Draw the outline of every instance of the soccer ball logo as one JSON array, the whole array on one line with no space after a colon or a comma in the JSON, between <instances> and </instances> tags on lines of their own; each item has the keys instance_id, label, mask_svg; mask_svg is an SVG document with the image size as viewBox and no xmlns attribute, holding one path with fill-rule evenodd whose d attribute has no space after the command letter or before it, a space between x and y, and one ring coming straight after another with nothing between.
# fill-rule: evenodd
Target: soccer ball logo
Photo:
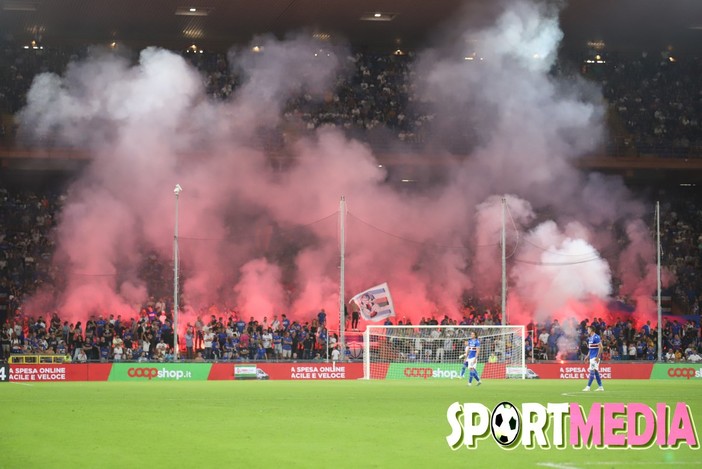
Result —
<instances>
[{"instance_id":1,"label":"soccer ball logo","mask_svg":"<svg viewBox=\"0 0 702 469\"><path fill-rule=\"evenodd\" d=\"M363 345L359 343L355 342L353 342L348 344L349 356L352 359L361 359L363 356Z\"/></svg>"},{"instance_id":2,"label":"soccer ball logo","mask_svg":"<svg viewBox=\"0 0 702 469\"><path fill-rule=\"evenodd\" d=\"M493 409L491 420L491 429L493 437L500 445L509 446L516 440L520 432L521 426L521 418L516 408L510 402L502 402Z\"/></svg>"}]
</instances>

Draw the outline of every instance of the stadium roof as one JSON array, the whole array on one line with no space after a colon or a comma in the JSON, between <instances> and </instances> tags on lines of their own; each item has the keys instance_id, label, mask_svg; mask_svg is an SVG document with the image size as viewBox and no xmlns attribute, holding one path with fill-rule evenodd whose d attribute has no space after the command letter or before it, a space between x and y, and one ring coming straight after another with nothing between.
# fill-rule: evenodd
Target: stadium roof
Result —
<instances>
[{"instance_id":1,"label":"stadium roof","mask_svg":"<svg viewBox=\"0 0 702 469\"><path fill-rule=\"evenodd\" d=\"M452 18L466 4L471 11L494 9L498 1L476 0L433 0L429 1L385 0L0 0L0 28L6 38L12 38L23 45L35 40L46 46L89 44L119 42L134 47L157 45L176 49L185 48L194 43L203 48L224 49L233 44L248 42L256 34L271 32L280 35L305 28L308 32L349 40L352 44L380 47L412 47L426 42L439 27ZM702 0L570 0L561 15L567 45L574 47L582 46L589 40L604 40L609 45L621 48L661 48L672 45L680 49L698 47L702 42Z\"/></svg>"}]
</instances>

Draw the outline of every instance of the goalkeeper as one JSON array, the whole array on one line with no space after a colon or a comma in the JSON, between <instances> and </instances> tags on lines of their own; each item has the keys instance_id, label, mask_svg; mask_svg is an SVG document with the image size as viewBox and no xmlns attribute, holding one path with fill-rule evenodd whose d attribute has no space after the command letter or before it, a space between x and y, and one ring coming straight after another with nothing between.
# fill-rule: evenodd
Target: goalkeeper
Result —
<instances>
[{"instance_id":1,"label":"goalkeeper","mask_svg":"<svg viewBox=\"0 0 702 469\"><path fill-rule=\"evenodd\" d=\"M480 342L473 330L470 334L470 339L466 341L465 352L458 358L465 359L460 375L460 378L464 378L466 369L467 367L469 370L469 375L468 386L472 386L472 382L475 377L478 386L481 386L481 381L477 372L477 360L480 348Z\"/></svg>"}]
</instances>

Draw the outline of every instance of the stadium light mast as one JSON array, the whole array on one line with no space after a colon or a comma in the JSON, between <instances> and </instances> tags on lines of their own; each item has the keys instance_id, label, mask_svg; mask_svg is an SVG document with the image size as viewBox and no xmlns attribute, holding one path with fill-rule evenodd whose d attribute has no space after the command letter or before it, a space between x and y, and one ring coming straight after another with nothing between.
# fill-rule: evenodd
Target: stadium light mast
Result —
<instances>
[{"instance_id":1,"label":"stadium light mast","mask_svg":"<svg viewBox=\"0 0 702 469\"><path fill-rule=\"evenodd\" d=\"M174 236L174 277L173 326L173 332L174 336L173 340L174 354L174 361L178 360L179 351L178 344L178 312L179 308L178 299L179 295L178 288L179 277L178 236L178 221L179 216L178 212L179 204L179 196L183 189L178 183L174 188L175 200L175 213Z\"/></svg>"},{"instance_id":2,"label":"stadium light mast","mask_svg":"<svg viewBox=\"0 0 702 469\"><path fill-rule=\"evenodd\" d=\"M506 198L503 196L501 200L502 210L501 250L502 285L501 304L502 313L501 315L502 319L501 323L504 327L507 324L506 311L507 278L506 273L506 204Z\"/></svg>"},{"instance_id":3,"label":"stadium light mast","mask_svg":"<svg viewBox=\"0 0 702 469\"><path fill-rule=\"evenodd\" d=\"M660 363L662 360L662 306L661 289L661 252L660 229L660 202L656 201L656 222L657 244L657 317L658 321L657 336L657 359Z\"/></svg>"},{"instance_id":4,"label":"stadium light mast","mask_svg":"<svg viewBox=\"0 0 702 469\"><path fill-rule=\"evenodd\" d=\"M345 361L345 319L346 321L345 314L345 224L346 206L345 197L341 196L339 209L340 237L340 297L339 299L340 309L339 313L340 319L339 323L340 327L339 341L340 351L340 360Z\"/></svg>"}]
</instances>

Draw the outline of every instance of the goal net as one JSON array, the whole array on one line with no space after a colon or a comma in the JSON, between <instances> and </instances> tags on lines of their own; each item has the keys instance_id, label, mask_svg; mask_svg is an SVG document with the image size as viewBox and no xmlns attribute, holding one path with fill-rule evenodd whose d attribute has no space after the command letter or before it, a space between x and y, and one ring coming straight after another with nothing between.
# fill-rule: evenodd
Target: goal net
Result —
<instances>
[{"instance_id":1,"label":"goal net","mask_svg":"<svg viewBox=\"0 0 702 469\"><path fill-rule=\"evenodd\" d=\"M364 335L364 379L455 379L460 377L464 359L459 357L464 353L466 342L474 331L480 343L477 364L477 370L481 379L525 378L525 326L384 326L368 325ZM469 371L465 370L465 379L468 379Z\"/></svg>"}]
</instances>

